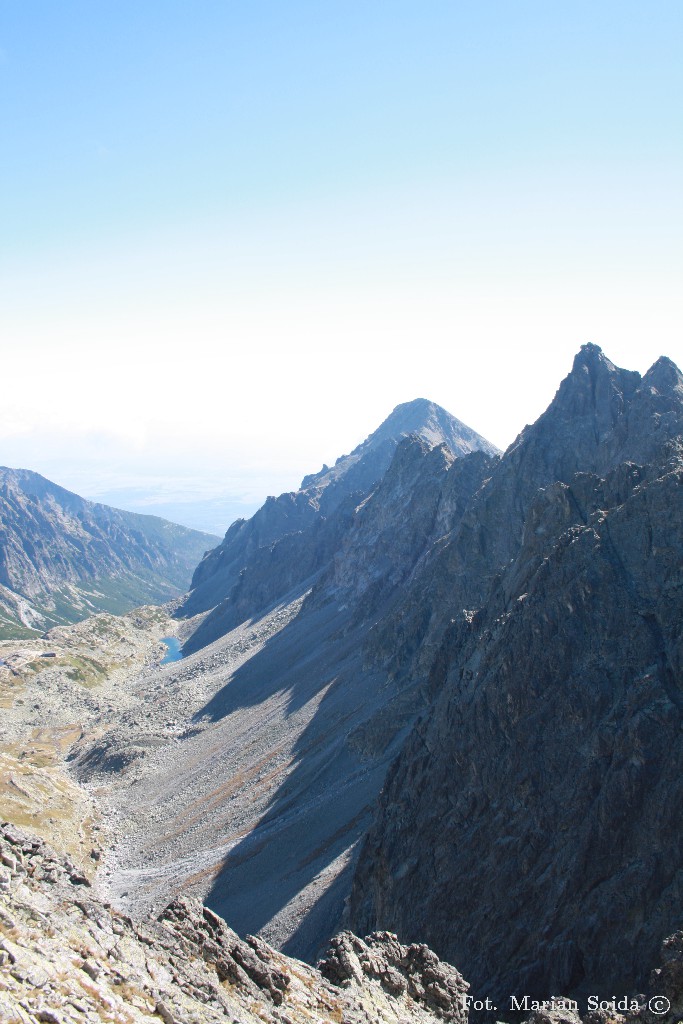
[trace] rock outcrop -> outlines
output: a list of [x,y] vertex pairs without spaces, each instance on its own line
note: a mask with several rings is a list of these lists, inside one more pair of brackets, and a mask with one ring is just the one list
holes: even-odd
[[155,517],[130,513],[85,500],[31,471],[0,467],[0,638],[25,635],[33,629],[41,631],[57,624],[77,621],[99,611],[124,612],[144,603],[165,601],[180,595],[187,587],[198,559],[214,541],[213,537]]
[[[112,908],[71,861],[34,836],[4,822],[0,826],[0,1018],[4,1024],[159,1024],[303,1024],[467,1024],[471,1005],[479,1008],[460,973],[422,944],[403,945],[394,933],[378,932],[361,939],[349,931],[336,935],[316,969],[283,955],[255,936],[238,937],[221,918],[193,898],[176,899],[157,916],[136,922]],[[631,985],[595,1006],[595,1000],[547,997],[523,1024],[677,1024],[683,1011],[683,932],[679,931],[664,940],[659,955],[660,965],[651,972],[644,994],[637,994]],[[502,1018],[511,1017],[506,1006]]]
[[[364,943],[350,935],[340,936],[320,971],[281,955],[257,938],[240,939],[220,918],[196,901],[181,898],[168,906],[158,918],[136,923],[110,908],[67,859],[59,857],[48,845],[5,823],[0,826],[0,1018],[4,1024],[104,1024],[109,1021],[130,1024],[214,1024],[227,1021],[244,1024],[435,1024],[440,1021],[467,1024],[466,985],[454,969],[440,962],[426,947],[402,947],[393,936],[372,936]],[[352,950],[348,958],[340,954],[348,947]],[[347,962],[353,974],[344,973]]]
[[411,580],[403,602],[367,640],[373,660],[392,664],[395,675],[428,673],[434,704],[414,729],[391,770],[355,874],[348,921],[356,931],[390,927],[409,940],[422,940],[464,970],[475,990],[496,996],[520,989],[546,999],[549,992],[612,991],[642,986],[662,938],[678,925],[683,892],[683,846],[679,829],[683,808],[683,566],[683,378],[670,360],[660,359],[644,377],[615,368],[594,346],[585,346],[546,414],[519,437],[492,471],[449,536],[435,546]]
[[364,940],[347,931],[335,936],[325,957],[317,965],[323,976],[336,985],[352,990],[361,990],[369,981],[378,983],[389,996],[407,998],[432,1010],[435,1016],[464,1023],[468,1017],[468,985],[456,969],[444,963],[424,944],[401,945],[395,934],[387,932],[375,932]]
[[479,450],[493,456],[497,449],[442,408],[422,398],[397,407],[382,425],[351,453],[338,459],[335,466],[305,477],[299,490],[270,498],[251,519],[233,522],[222,544],[207,554],[193,576],[191,593],[177,614],[184,616],[211,611],[184,647],[187,652],[197,650],[285,597],[294,588],[313,583],[322,570],[328,566],[353,519],[354,509],[374,490],[387,471],[400,441],[412,435],[421,438],[429,449],[444,444],[457,457]]
[[626,1015],[629,1024],[675,1024],[683,1018],[683,931],[679,930],[665,939],[662,944],[660,952],[660,965],[650,972],[645,997],[639,1000],[640,1005],[637,1011]]

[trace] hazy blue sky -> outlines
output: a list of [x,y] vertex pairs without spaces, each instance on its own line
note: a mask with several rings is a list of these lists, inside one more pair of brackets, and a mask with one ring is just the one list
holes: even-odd
[[0,300],[3,395],[0,405],[0,463],[37,469],[87,495],[172,502],[193,497],[225,501],[227,520],[353,447],[399,402],[423,395],[439,402],[503,448],[547,405],[580,344],[594,340],[617,362],[643,372],[662,352],[683,363],[682,317],[683,159],[683,4],[676,2],[508,2],[233,0],[87,0],[0,0]]

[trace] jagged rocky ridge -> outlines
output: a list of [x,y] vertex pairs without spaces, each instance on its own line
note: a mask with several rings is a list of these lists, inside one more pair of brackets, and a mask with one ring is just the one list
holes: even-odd
[[4,1024],[63,1024],[114,1021],[129,1024],[210,1024],[231,1021],[241,1024],[333,1024],[435,1024],[439,1021],[467,1024],[467,984],[453,967],[440,961],[425,945],[402,946],[393,935],[381,933],[362,940],[348,933],[337,936],[318,970],[283,956],[256,937],[239,938],[222,919],[196,901],[178,898],[158,916],[138,923],[110,908],[69,860],[25,832],[5,823],[0,826],[0,1018]]
[[[16,826],[0,823],[0,1018],[4,1024],[101,1024],[115,1021],[124,1024],[216,1024],[227,1021],[247,1024],[467,1024],[472,996],[467,983],[455,968],[442,961],[424,944],[402,945],[392,933],[378,932],[363,940],[348,931],[335,936],[317,969],[282,955],[255,936],[240,939],[221,918],[194,899],[177,898],[157,916],[136,922],[112,908],[69,860]],[[626,989],[617,1006],[591,1009],[581,1018],[578,1006],[560,997],[528,1016],[525,1024],[677,1024],[683,1012],[683,932],[678,931],[662,942],[659,967],[652,972],[644,995]]]
[[331,561],[353,517],[354,510],[375,488],[385,474],[402,439],[412,435],[421,438],[430,449],[444,443],[456,457],[480,450],[493,456],[498,449],[440,407],[422,398],[397,407],[378,429],[348,455],[340,457],[332,468],[326,466],[318,473],[305,477],[299,490],[269,498],[261,509],[249,520],[237,520],[228,531],[222,544],[207,554],[194,573],[190,595],[177,614],[184,617],[209,610],[210,614],[185,645],[186,652],[195,651],[279,600],[306,581],[312,581]]
[[663,937],[678,924],[683,895],[682,787],[683,737],[682,629],[683,615],[683,377],[670,360],[660,359],[644,377],[617,368],[594,346],[584,346],[547,412],[522,434],[493,469],[459,522],[414,573],[401,607],[377,625],[369,645],[376,662],[391,664],[395,676],[428,674],[434,704],[413,731],[392,768],[355,874],[348,920],[355,929],[392,928],[408,939],[418,936],[462,968],[476,990],[498,995],[516,988],[546,997],[550,991],[616,990],[628,983],[640,985]]
[[179,595],[186,589],[197,561],[215,538],[153,516],[134,514],[85,500],[31,471],[0,467],[0,635],[10,636],[78,620],[98,611],[123,612],[143,603],[164,601]]

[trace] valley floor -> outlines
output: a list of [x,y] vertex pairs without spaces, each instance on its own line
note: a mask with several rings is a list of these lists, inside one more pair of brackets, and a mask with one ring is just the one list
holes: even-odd
[[142,669],[159,661],[165,648],[160,639],[174,627],[166,610],[150,605],[123,616],[100,614],[75,625],[55,628],[40,638],[2,641],[0,651],[0,818],[26,828],[74,860],[90,877],[115,838],[97,799],[71,775],[66,759],[73,744],[87,737],[93,738],[125,708],[135,704],[128,683]]
[[[316,673],[292,687],[279,679],[282,648],[271,654],[270,645],[298,615],[305,593],[253,623],[243,625],[209,647],[185,659],[163,665],[163,637],[188,626],[171,619],[165,610],[150,606],[121,617],[99,615],[74,626],[54,629],[42,639],[0,644],[0,702],[4,705],[0,730],[0,817],[28,828],[68,855],[91,877],[98,864],[97,889],[121,911],[137,917],[160,909],[181,891],[210,902],[242,932],[254,931],[283,948],[305,921],[303,952],[312,959],[339,923],[349,868],[364,819],[356,807],[368,805],[380,782],[376,767],[341,776],[332,794],[324,768],[333,757],[319,731],[306,739],[326,698],[334,721],[333,681],[320,689]],[[291,660],[300,661],[305,635],[291,641]],[[320,752],[300,778],[307,744]],[[335,816],[320,810],[333,799]],[[256,688],[250,664],[259,661]],[[299,798],[287,799],[288,784]],[[334,887],[346,877],[344,891]]]

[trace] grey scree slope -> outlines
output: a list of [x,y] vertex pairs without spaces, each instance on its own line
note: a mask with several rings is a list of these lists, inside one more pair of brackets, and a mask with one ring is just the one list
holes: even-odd
[[[188,655],[182,662],[144,671],[132,685],[132,705],[81,742],[72,754],[77,777],[91,784],[117,824],[120,840],[106,867],[115,903],[135,913],[164,904],[179,889],[204,897],[239,933],[257,932],[293,955],[312,958],[339,924],[358,842],[388,767],[427,695],[412,679],[396,679],[367,664],[363,653],[371,627],[395,601],[412,569],[459,508],[457,494],[468,495],[478,488],[496,449],[438,407],[420,400],[401,407],[358,449],[304,482],[301,492],[270,500],[247,524],[237,524],[198,569],[185,612],[202,614],[180,625]],[[193,653],[199,635],[212,641]],[[449,471],[462,462],[459,483]]]

